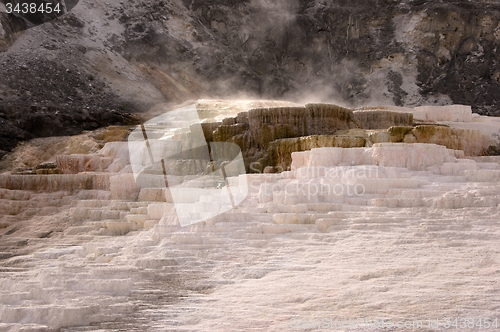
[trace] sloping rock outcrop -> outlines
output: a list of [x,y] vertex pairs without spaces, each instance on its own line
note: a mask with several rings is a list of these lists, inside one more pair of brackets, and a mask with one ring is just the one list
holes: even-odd
[[118,125],[133,125],[139,123],[139,118],[135,115],[121,111],[98,108],[88,108],[70,109],[51,107],[45,107],[33,106],[27,109],[23,107],[5,107],[0,106],[0,157],[15,148],[19,142],[32,138],[43,137],[75,135],[79,134],[85,130],[93,130],[113,124]]
[[159,102],[178,102],[210,96],[231,96],[242,92],[267,98],[326,101],[335,100],[349,106],[388,104],[417,106],[422,105],[464,104],[483,114],[498,114],[500,87],[498,54],[500,6],[497,2],[482,0],[406,1],[359,0],[299,1],[182,1],[174,2],[143,0],[121,1],[111,0],[100,4],[80,1],[69,14],[41,26],[16,34],[25,28],[17,17],[2,15],[0,64],[0,103],[28,107],[35,103],[42,106],[65,104],[71,107],[93,104],[102,107],[126,107],[130,110],[146,109]]

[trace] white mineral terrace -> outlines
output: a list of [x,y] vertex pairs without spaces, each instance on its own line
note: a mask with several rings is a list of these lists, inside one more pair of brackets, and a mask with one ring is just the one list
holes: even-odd
[[[0,331],[323,331],[440,331],[461,330],[445,324],[447,319],[469,319],[484,326],[468,329],[485,331],[484,322],[500,321],[500,228],[500,156],[466,156],[462,150],[451,150],[441,145],[417,143],[379,143],[359,148],[321,148],[292,153],[292,169],[278,174],[249,174],[227,179],[233,187],[246,183],[249,195],[237,207],[211,218],[214,209],[225,210],[229,203],[209,195],[192,198],[191,218],[207,217],[205,221],[184,227],[179,226],[175,211],[183,207],[172,204],[167,188],[138,187],[131,172],[127,142],[107,143],[98,154],[59,156],[56,162],[65,174],[39,175],[0,175],[0,221],[5,227],[0,238]],[[442,122],[457,128],[479,130],[494,142],[500,130],[498,119],[473,116],[462,108],[415,109],[421,120]],[[414,324],[407,328],[380,328],[380,321]],[[341,325],[350,320],[369,324]]]

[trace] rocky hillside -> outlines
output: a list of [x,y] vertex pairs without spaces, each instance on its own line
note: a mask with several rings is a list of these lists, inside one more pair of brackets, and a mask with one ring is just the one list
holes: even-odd
[[493,1],[351,0],[284,0],[276,1],[254,0],[237,1],[231,0],[203,1],[195,0],[159,1],[153,0],[109,0],[105,2],[79,2],[69,13],[47,23],[25,30],[28,24],[18,17],[1,13],[0,20],[0,119],[4,127],[16,127],[11,135],[22,135],[16,123],[22,119],[12,117],[11,112],[23,114],[32,107],[76,112],[143,111],[158,103],[168,102],[173,104],[202,97],[230,97],[253,96],[301,101],[330,101],[348,106],[389,105],[467,104],[480,114],[497,115],[500,101],[500,68],[498,61],[500,34],[500,1]]

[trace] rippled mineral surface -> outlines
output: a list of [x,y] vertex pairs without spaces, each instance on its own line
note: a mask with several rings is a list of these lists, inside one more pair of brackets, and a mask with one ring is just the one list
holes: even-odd
[[[500,120],[472,114],[468,106],[345,109],[335,105],[319,104],[300,105],[282,102],[201,100],[193,105],[203,119],[201,123],[207,142],[237,142],[246,163],[260,164],[241,176],[226,179],[228,184],[247,185],[248,195],[240,204],[213,217],[208,212],[225,203],[216,195],[206,195],[190,199],[192,218],[204,220],[181,228],[176,217],[176,207],[166,186],[138,186],[132,170],[127,135],[135,128],[113,127],[72,137],[39,139],[25,143],[8,156],[9,166],[0,178],[0,331],[239,331],[336,330],[381,331],[381,324],[409,323],[409,331],[446,331],[455,329],[453,323],[490,325],[499,319],[500,287],[500,229],[500,156],[488,156],[498,145]],[[186,170],[175,175],[184,180],[193,175]]]

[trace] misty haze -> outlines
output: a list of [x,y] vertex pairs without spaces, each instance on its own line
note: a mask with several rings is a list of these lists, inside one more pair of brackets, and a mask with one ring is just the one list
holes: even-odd
[[498,329],[500,293],[500,229],[500,0],[275,0],[160,0],[0,0],[0,331],[328,331],[486,331]]

